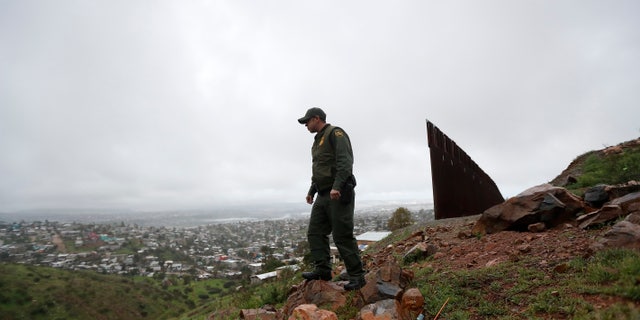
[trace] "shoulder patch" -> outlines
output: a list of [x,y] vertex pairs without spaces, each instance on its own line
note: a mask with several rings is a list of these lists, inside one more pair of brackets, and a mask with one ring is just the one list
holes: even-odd
[[340,137],[344,136],[344,132],[340,130],[336,130],[335,129],[334,134],[336,137]]

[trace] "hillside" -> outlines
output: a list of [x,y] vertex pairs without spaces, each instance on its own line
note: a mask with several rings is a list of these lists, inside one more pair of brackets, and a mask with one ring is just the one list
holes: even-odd
[[582,188],[601,183],[608,184],[615,184],[624,183],[630,180],[640,180],[640,138],[638,138],[599,150],[590,151],[579,156],[570,163],[566,169],[550,182],[553,185],[565,187],[572,189]]
[[478,216],[436,221],[412,228],[414,232],[407,236],[397,235],[401,240],[388,240],[380,246],[379,252],[371,255],[370,260],[386,256],[400,256],[422,238],[426,238],[438,247],[438,252],[423,261],[405,263],[404,266],[416,274],[414,281],[425,297],[425,316],[433,318],[445,302],[449,300],[441,316],[445,319],[640,319],[640,253],[632,250],[617,250],[594,252],[590,247],[608,228],[586,230],[567,226],[539,233],[507,231],[481,236],[470,234]]
[[[420,221],[409,227],[396,231],[364,252],[363,259],[369,271],[382,264],[396,263],[413,276],[409,286],[419,289],[424,298],[423,316],[427,319],[517,319],[640,319],[640,251],[629,249],[594,250],[591,245],[611,229],[612,223],[604,223],[591,228],[582,229],[568,223],[540,232],[503,231],[484,235],[474,233],[473,228],[480,215],[434,221]],[[109,276],[92,272],[70,271],[24,265],[0,264],[0,319],[177,319],[186,320],[219,319],[238,319],[242,310],[266,307],[276,311],[286,305],[292,292],[306,284],[298,274],[289,274],[274,282],[240,288],[233,293],[213,294],[216,280],[192,282],[180,281],[165,287],[156,279]],[[630,176],[640,181],[640,139],[580,156],[552,182],[579,193],[589,187],[586,181],[616,167],[625,174],[607,174],[620,180]],[[362,293],[352,292],[343,295],[345,304],[335,309],[325,305],[321,307],[334,311],[339,319],[355,319],[362,306]],[[417,243],[426,243],[435,248],[429,256],[415,258],[406,255]],[[610,180],[605,183],[627,182]]]
[[[411,286],[418,288],[424,297],[424,306],[421,310],[424,318],[457,319],[640,319],[640,251],[632,249],[613,248],[601,250],[594,249],[594,244],[610,230],[614,221],[583,229],[569,222],[539,232],[505,231],[488,234],[476,234],[473,230],[480,216],[421,222],[394,233],[365,252],[363,260],[370,271],[380,266],[398,263],[407,273],[413,275]],[[613,147],[591,152],[577,158],[554,182],[580,194],[590,187],[600,183],[613,184],[626,184],[630,180],[640,180],[640,140],[636,139]],[[321,308],[334,311],[340,319],[361,319],[359,313],[369,292],[363,294],[346,294],[346,303],[337,305],[321,303]],[[426,245],[429,257],[415,259],[407,254],[419,244]],[[209,319],[232,319],[237,313],[237,311],[213,312]],[[309,296],[309,284],[298,278],[293,290]],[[330,294],[334,289],[330,286],[322,286],[307,302]],[[377,307],[380,319],[394,314],[384,303]],[[290,313],[291,295],[284,311]],[[332,300],[341,301],[339,289]]]
[[[474,234],[472,230],[480,215],[424,223],[410,228],[378,245],[378,251],[367,258],[374,260],[387,256],[401,257],[416,243],[427,241],[437,247],[437,252],[426,260],[404,264],[417,275],[414,280],[425,297],[425,316],[433,318],[449,298],[441,317],[449,319],[640,319],[640,254],[639,250],[619,249],[594,250],[594,243],[610,230],[612,223],[601,224],[593,228],[581,229],[568,222],[542,232],[527,232],[505,231],[482,235]],[[568,188],[579,194],[596,184],[626,184],[631,180],[640,181],[640,138],[600,150],[592,151],[578,157],[550,183]]]
[[176,317],[183,313],[193,309],[195,305],[179,292],[170,292],[143,278],[137,279],[101,274],[91,271],[73,271],[44,267],[0,263],[0,318],[4,320],[19,319],[90,319],[167,319]]
[[[478,216],[466,217],[420,223],[398,231],[366,251],[363,259],[369,263],[376,260],[397,259],[401,261],[403,255],[419,238],[426,237],[441,248],[433,257],[421,261],[401,262],[402,266],[416,274],[412,283],[425,295],[424,313],[427,319],[433,318],[447,300],[439,319],[637,319],[640,315],[640,255],[637,251],[615,250],[595,254],[588,245],[608,228],[582,230],[575,228],[561,228],[535,234],[509,231],[478,237],[469,234]],[[304,282],[298,275],[279,281],[242,290],[235,294],[197,303],[189,302],[182,293],[188,286],[165,290],[150,280],[125,278],[100,274],[21,265],[0,264],[0,318],[5,319],[237,319],[241,309],[259,307],[269,303],[278,307],[285,303],[289,289]],[[358,308],[342,308],[337,312],[339,319],[354,319]],[[356,301],[358,296],[353,294],[347,297]]]
[[[440,319],[640,319],[640,251],[627,249],[610,249],[596,252],[589,246],[608,230],[609,226],[587,230],[566,226],[538,233],[507,231],[481,236],[470,233],[479,216],[466,217],[419,223],[398,231],[366,250],[362,258],[370,271],[377,265],[397,263],[414,277],[409,286],[418,288],[424,297],[423,316],[427,319],[434,319],[438,314]],[[241,309],[258,308],[268,304],[280,309],[290,302],[292,292],[310,285],[297,276],[262,285],[203,307],[201,312],[182,319],[238,319]],[[314,298],[306,292],[308,300],[317,300],[321,309],[334,311],[340,320],[358,319],[358,313],[362,307],[362,293],[343,293],[330,286],[322,286]],[[437,252],[426,259],[405,259],[406,254],[415,244],[426,241],[438,247]],[[344,298],[344,304],[334,306],[323,303],[323,299],[339,301]],[[281,314],[276,318],[263,319],[288,319]]]

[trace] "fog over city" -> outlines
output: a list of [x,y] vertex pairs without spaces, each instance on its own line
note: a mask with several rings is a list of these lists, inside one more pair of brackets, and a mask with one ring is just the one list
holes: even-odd
[[459,145],[495,181],[505,198],[552,179],[580,154],[640,137],[640,2],[636,1],[340,1],[29,1],[7,0],[0,3],[0,214],[37,210],[198,210],[243,205],[292,204],[294,213],[309,210],[303,201],[310,183],[312,134],[296,121],[309,107],[318,106],[326,110],[328,123],[344,128],[353,143],[358,203],[387,202],[396,204],[432,202],[432,190],[425,120],[430,120]]

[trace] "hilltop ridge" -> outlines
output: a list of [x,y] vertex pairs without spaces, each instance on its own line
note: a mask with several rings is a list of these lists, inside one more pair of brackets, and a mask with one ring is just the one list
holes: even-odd
[[[603,158],[613,158],[618,156],[627,151],[638,153],[640,150],[640,138],[636,138],[628,141],[622,142],[616,145],[607,147],[599,150],[593,150],[578,156],[557,176],[549,182],[552,185],[564,187],[576,182],[579,177],[585,173],[585,164],[590,157]],[[638,172],[633,169],[628,169],[630,177],[636,174],[636,179],[640,179],[638,176]],[[636,156],[632,159],[639,160]],[[627,181],[620,181],[617,183],[625,182]]]
[[[335,311],[338,319],[413,319],[418,310],[429,319],[441,314],[448,319],[477,319],[492,318],[527,319],[533,317],[554,319],[561,318],[598,318],[637,319],[640,315],[640,294],[637,290],[638,275],[640,271],[640,252],[633,247],[640,248],[640,237],[626,249],[596,247],[616,228],[616,217],[625,218],[633,223],[640,214],[640,193],[628,198],[618,216],[608,217],[600,223],[579,227],[576,218],[585,213],[593,214],[599,211],[590,203],[576,204],[567,213],[562,213],[566,205],[552,196],[556,204],[534,203],[548,197],[548,190],[559,190],[563,188],[549,186],[532,188],[529,201],[534,201],[532,215],[552,215],[563,218],[552,224],[547,223],[525,230],[507,229],[486,234],[478,234],[475,227],[484,215],[480,215],[423,222],[397,232],[364,252],[363,260],[368,270],[377,274],[367,276],[369,284],[356,295],[347,295],[333,286],[321,286],[315,289],[306,280],[294,286],[282,314],[272,310],[274,319],[285,319],[289,316],[299,319],[320,319],[326,315],[325,310]],[[613,147],[591,152],[577,158],[552,183],[561,184],[565,187],[575,186],[583,174],[588,175],[593,168],[586,165],[595,154],[605,167],[628,161],[624,168],[631,177],[640,177],[637,163],[629,163],[627,157],[635,157],[640,149],[640,138]],[[405,294],[414,286],[421,290],[420,308],[410,309],[416,305],[405,305]],[[590,269],[614,272],[615,276],[604,282],[591,278]],[[636,180],[622,181],[621,187],[610,186],[628,193],[638,189]],[[315,303],[327,309],[304,308],[296,312],[295,305],[302,306],[306,303]],[[390,287],[380,274],[399,274]],[[380,285],[394,289],[395,295],[385,297]],[[564,190],[568,198],[581,203],[584,201]],[[345,305],[363,309],[346,313]],[[590,188],[582,186],[576,191],[582,193]],[[527,218],[533,226],[536,218]],[[522,287],[515,293],[508,293],[517,287]],[[508,200],[500,207],[514,202]],[[415,292],[410,300],[415,302]]]

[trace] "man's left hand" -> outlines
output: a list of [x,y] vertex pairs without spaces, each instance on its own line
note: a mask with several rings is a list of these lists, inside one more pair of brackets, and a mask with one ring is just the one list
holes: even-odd
[[341,194],[339,190],[332,189],[330,192],[330,197],[332,200],[336,200],[340,199]]

